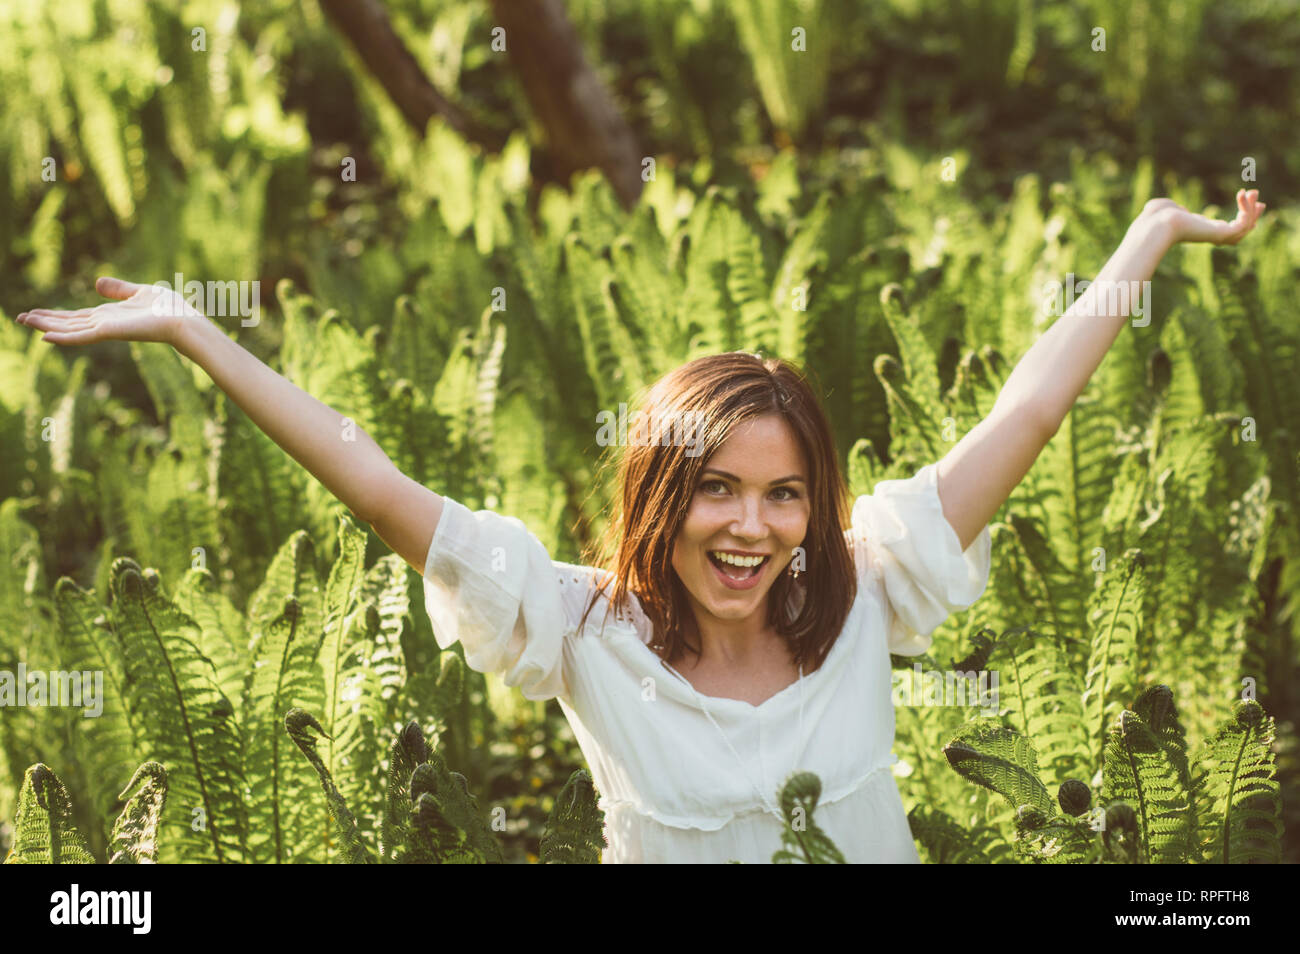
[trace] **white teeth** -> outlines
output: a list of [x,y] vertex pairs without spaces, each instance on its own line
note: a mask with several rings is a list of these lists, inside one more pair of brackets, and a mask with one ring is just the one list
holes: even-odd
[[711,551],[711,555],[722,562],[741,567],[753,567],[758,565],[764,561],[766,557],[759,556],[749,557],[727,554],[720,551]]

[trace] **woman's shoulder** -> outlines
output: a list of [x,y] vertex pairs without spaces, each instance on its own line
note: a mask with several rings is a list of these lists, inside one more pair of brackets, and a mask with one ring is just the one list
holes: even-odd
[[623,630],[634,630],[644,642],[648,642],[649,622],[636,595],[629,590],[624,607],[612,607],[610,602],[615,583],[615,574],[611,571],[593,566],[552,560],[571,630],[580,635],[606,634],[610,625]]

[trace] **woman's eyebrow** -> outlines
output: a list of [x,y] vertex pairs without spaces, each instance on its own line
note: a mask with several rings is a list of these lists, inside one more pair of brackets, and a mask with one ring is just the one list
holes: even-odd
[[[791,482],[801,482],[806,483],[805,479],[801,476],[796,474],[784,477],[771,481],[769,486]],[[733,474],[712,467],[705,468],[704,472],[709,473],[713,473],[731,480],[739,482],[740,478]]]

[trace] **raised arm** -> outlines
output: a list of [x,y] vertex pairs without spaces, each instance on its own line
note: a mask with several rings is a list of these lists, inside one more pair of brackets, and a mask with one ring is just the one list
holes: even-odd
[[1250,231],[1266,205],[1257,201],[1257,190],[1237,194],[1239,213],[1233,222],[1216,221],[1191,213],[1167,198],[1148,202],[1096,279],[1072,305],[1027,351],[1006,381],[989,415],[971,430],[937,463],[937,483],[944,514],[965,550],[996,513],[1061,424],[1131,314],[1131,296],[1106,293],[1123,283],[1148,281],[1167,250],[1180,241],[1234,244]]
[[[84,344],[105,339],[165,342],[199,365],[263,432],[310,472],[356,515],[372,526],[383,541],[420,573],[442,510],[442,497],[401,473],[375,441],[358,426],[355,440],[343,440],[344,417],[268,367],[172,291],[101,277],[96,286],[101,295],[117,300],[93,308],[74,311],[35,310],[18,315],[19,322],[45,331],[44,339],[57,344]],[[170,296],[162,309],[158,306],[160,294]]]

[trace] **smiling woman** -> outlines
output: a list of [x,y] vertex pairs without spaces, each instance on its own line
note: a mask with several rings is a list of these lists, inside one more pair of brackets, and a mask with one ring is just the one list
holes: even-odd
[[621,461],[622,511],[605,542],[615,568],[610,599],[620,605],[634,591],[657,634],[652,648],[672,665],[690,654],[688,670],[698,674],[697,685],[730,685],[739,695],[762,693],[768,683],[789,684],[799,666],[809,672],[822,664],[855,599],[853,561],[844,538],[850,502],[828,421],[810,386],[792,365],[741,351],[701,357],[664,376],[650,388],[643,402],[647,417],[668,420],[687,413],[700,422],[693,456],[653,440],[628,446]]
[[894,729],[889,654],[922,654],[936,625],[980,596],[989,575],[991,541],[985,528],[965,553],[940,504],[934,464],[907,480],[885,481],[850,504],[824,411],[800,373],[784,361],[739,352],[699,357],[661,378],[644,397],[649,419],[666,421],[688,411],[702,422],[695,453],[657,439],[627,444],[621,459],[621,521],[611,521],[607,561],[589,553],[586,566],[557,563],[520,521],[445,499],[425,568],[426,606],[442,647],[461,641],[471,668],[497,672],[531,699],[557,698],[587,760],[606,815],[604,862],[768,862],[780,846],[786,821],[777,804],[780,787],[794,771],[812,771],[823,784],[815,819],[850,862],[918,862],[891,765]]

